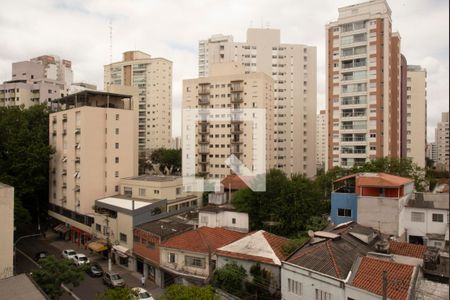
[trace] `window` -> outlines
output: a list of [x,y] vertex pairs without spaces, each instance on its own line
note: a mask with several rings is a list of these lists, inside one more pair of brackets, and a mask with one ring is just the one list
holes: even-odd
[[424,213],[422,212],[411,212],[411,221],[414,222],[424,222]]
[[116,114],[115,116],[116,120],[119,120],[119,114]]
[[139,191],[139,196],[145,196],[146,194],[146,189],[142,188],[140,188]]
[[150,241],[147,241],[147,248],[151,249],[155,249],[155,243]]
[[338,216],[345,217],[351,217],[351,209],[338,208]]
[[236,224],[236,218],[232,218],[232,224]]
[[433,213],[432,216],[432,221],[434,222],[438,222],[442,223],[444,222],[443,218],[443,214],[441,214]]
[[289,278],[288,281],[288,292],[298,295],[301,295],[302,293],[302,286],[300,282],[294,280]]
[[199,268],[204,268],[205,266],[205,260],[206,259],[197,257],[189,256],[185,256],[185,262],[186,266],[194,267]]
[[168,259],[169,263],[175,263],[176,261],[176,257],[175,253],[169,253]]
[[101,232],[101,225],[96,223],[96,231]]
[[125,242],[127,242],[127,235],[122,233],[120,233],[120,241]]
[[204,223],[208,223],[208,216],[201,216],[201,220],[200,220],[202,224]]
[[115,130],[115,134],[119,134],[119,128],[116,128]]
[[130,187],[124,187],[124,195],[128,197],[132,197],[132,188]]
[[115,143],[115,149],[119,149],[119,143]]
[[115,177],[118,178],[119,176],[119,171],[115,171]]
[[115,157],[115,163],[119,163],[119,157]]
[[159,194],[161,192],[158,190],[154,190],[154,194]]
[[331,294],[327,292],[317,289],[315,289],[315,299],[318,300],[331,300]]
[[181,193],[182,188],[181,187],[177,187],[179,188],[176,188],[176,195],[180,195]]

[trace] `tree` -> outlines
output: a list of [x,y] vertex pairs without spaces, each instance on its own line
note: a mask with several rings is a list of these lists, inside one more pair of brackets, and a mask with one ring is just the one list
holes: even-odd
[[59,299],[63,292],[61,285],[63,284],[67,285],[70,284],[77,287],[84,278],[84,272],[82,268],[76,268],[71,261],[64,259],[58,259],[53,256],[49,256],[38,260],[41,267],[32,273],[33,278],[46,294],[52,299]]
[[160,148],[153,151],[150,156],[150,159],[153,164],[160,164],[159,168],[161,172],[164,172],[166,168],[170,171],[170,173],[174,172],[181,173],[181,165],[182,155],[180,149],[168,149]]
[[213,282],[214,286],[236,296],[240,297],[244,296],[245,292],[243,289],[244,287],[243,283],[247,276],[246,270],[242,266],[238,266],[235,262],[231,263],[227,263],[221,268],[216,269],[214,273]]
[[315,181],[315,185],[316,183],[318,189],[323,193],[323,199],[325,199],[329,200],[331,197],[333,182],[337,179],[346,175],[350,174],[350,170],[346,169],[337,166],[330,169],[329,168],[328,172],[319,173],[316,178]]
[[138,292],[137,291],[132,289],[133,288],[109,288],[101,296],[97,295],[96,299],[99,300],[128,300],[133,299],[138,296]]
[[250,268],[250,273],[253,278],[251,282],[247,282],[246,285],[247,290],[251,295],[255,295],[256,299],[276,299],[280,297],[275,295],[271,292],[272,284],[272,276],[271,272],[261,267],[261,266],[258,262]]
[[33,218],[38,219],[45,220],[47,216],[48,204],[48,187],[49,161],[54,151],[48,141],[48,123],[49,109],[44,105],[36,105],[27,109],[20,107],[0,107],[0,141],[0,182],[8,184],[15,188],[15,223],[17,227],[23,225],[28,218],[27,215],[21,208],[25,208]]
[[163,300],[190,300],[194,299],[199,300],[216,300],[219,298],[215,294],[211,286],[200,287],[194,286],[186,286],[174,284],[166,288],[163,296],[158,299]]

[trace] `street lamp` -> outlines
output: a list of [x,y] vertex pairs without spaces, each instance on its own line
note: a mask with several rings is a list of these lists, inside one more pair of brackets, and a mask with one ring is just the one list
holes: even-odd
[[89,213],[86,215],[100,216],[104,218],[106,225],[106,235],[108,251],[108,271],[111,272],[112,270],[111,251],[110,233],[109,222],[109,215],[105,214],[107,215],[96,213]]

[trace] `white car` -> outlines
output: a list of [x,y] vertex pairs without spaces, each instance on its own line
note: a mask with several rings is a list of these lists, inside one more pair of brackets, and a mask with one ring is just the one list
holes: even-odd
[[134,299],[143,300],[154,300],[154,299],[150,293],[146,290],[142,288],[138,287],[134,287],[136,288],[133,288],[133,291],[137,292],[137,297]]
[[80,266],[85,265],[90,263],[89,259],[84,254],[76,253],[78,254],[74,255],[72,259],[74,263],[76,266]]
[[62,252],[62,256],[63,258],[72,260],[74,258],[72,257],[76,255],[76,252],[74,250],[70,249],[66,250],[63,250]]

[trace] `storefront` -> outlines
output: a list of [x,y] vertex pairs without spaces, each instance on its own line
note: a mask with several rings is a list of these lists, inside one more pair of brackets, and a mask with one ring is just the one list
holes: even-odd
[[73,226],[71,226],[70,229],[70,239],[71,241],[79,246],[85,246],[85,248],[91,239],[91,234],[84,231]]
[[123,246],[119,245],[114,245],[112,248],[113,254],[115,261],[115,263],[130,270],[135,271],[136,265],[134,257],[132,257],[129,249]]

